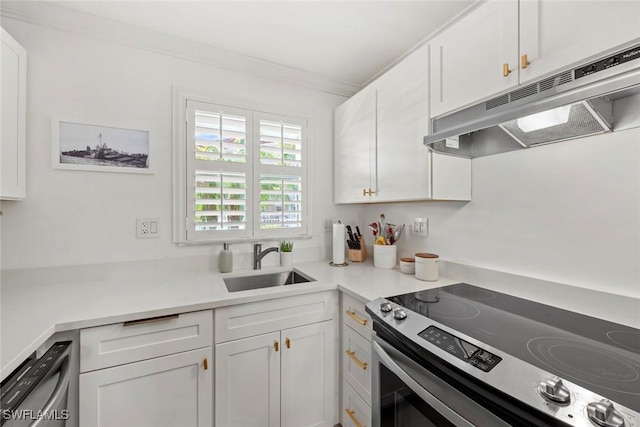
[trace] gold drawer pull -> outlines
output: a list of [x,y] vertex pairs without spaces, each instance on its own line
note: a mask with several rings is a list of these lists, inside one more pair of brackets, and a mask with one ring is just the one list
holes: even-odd
[[279,343],[280,342],[276,341],[274,343],[274,348],[277,353],[279,350]]
[[355,414],[355,411],[347,408],[345,411],[351,420],[356,426],[357,427],[363,427],[362,425],[357,419],[354,414]]
[[528,56],[525,54],[521,56],[521,67],[522,69],[526,69],[530,64],[530,63],[528,60]]
[[206,357],[203,361],[204,370],[208,370],[208,361]]
[[168,320],[177,319],[179,318],[179,314],[176,314],[172,315],[168,315],[142,319],[130,321],[125,321],[123,324],[124,327],[138,325],[142,324],[158,322]]
[[504,63],[503,66],[503,76],[506,77],[513,71],[509,69],[509,65],[508,63]]
[[347,350],[346,353],[358,366],[364,370],[368,369],[367,368],[367,363],[365,362],[360,361],[355,354],[355,352]]
[[291,345],[291,342],[289,338],[287,337],[285,341],[285,342],[287,349],[289,349]]
[[347,310],[345,313],[350,317],[364,326],[366,326],[367,322],[367,319],[362,319],[357,316],[354,311]]

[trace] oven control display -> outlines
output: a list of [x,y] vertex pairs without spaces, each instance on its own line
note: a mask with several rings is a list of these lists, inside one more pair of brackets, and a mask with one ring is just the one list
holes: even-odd
[[418,334],[422,338],[452,355],[486,372],[488,372],[503,359],[448,333],[434,326],[431,326]]

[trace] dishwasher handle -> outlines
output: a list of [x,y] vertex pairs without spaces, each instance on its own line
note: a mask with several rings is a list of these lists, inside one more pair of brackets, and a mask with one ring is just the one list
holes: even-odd
[[[60,408],[67,408],[66,401],[68,393],[70,378],[70,348],[66,350],[66,354],[58,359],[56,363],[43,379],[42,383],[57,373],[60,373],[57,383],[50,397],[41,410],[44,415]],[[43,417],[36,420],[28,426],[30,427],[39,427],[44,426],[50,421]]]

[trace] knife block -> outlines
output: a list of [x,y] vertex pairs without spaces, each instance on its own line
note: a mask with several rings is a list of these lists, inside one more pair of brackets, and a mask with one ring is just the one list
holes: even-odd
[[367,256],[367,252],[364,240],[362,236],[359,239],[361,249],[348,249],[348,257],[349,261],[356,262],[362,262],[366,260]]

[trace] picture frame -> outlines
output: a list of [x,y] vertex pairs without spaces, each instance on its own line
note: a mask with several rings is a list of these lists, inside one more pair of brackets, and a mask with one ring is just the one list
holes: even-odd
[[146,130],[141,130],[114,126],[106,124],[91,124],[78,121],[53,118],[52,123],[52,165],[54,169],[143,174],[153,174],[150,132]]

